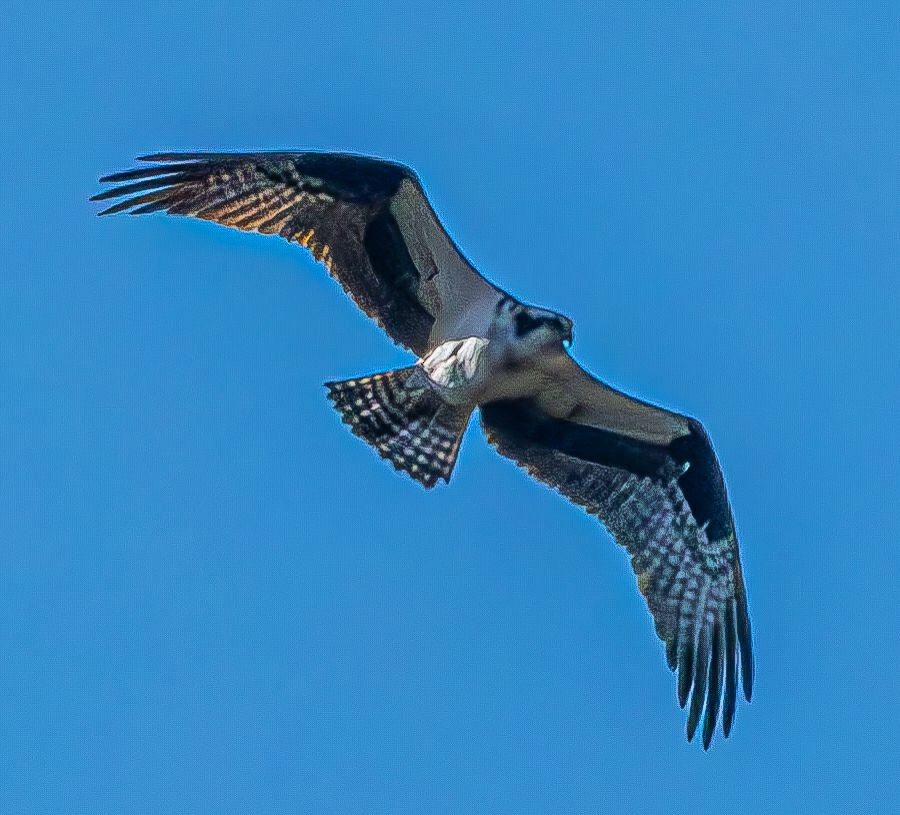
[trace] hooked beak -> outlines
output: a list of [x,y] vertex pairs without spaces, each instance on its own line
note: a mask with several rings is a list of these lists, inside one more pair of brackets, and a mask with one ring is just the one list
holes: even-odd
[[569,320],[567,320],[562,340],[563,347],[567,349],[571,348],[574,342],[573,323]]

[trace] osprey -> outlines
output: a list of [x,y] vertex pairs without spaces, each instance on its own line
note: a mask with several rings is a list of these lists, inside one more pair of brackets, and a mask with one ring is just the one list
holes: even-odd
[[677,693],[682,709],[690,699],[686,736],[691,740],[703,715],[702,742],[708,748],[721,713],[723,734],[729,736],[735,713],[739,664],[744,696],[750,701],[753,681],[751,633],[735,529],[721,470],[705,430],[698,421],[627,396],[593,377],[569,356],[573,322],[565,316],[518,301],[476,272],[444,229],[413,172],[403,165],[360,155],[308,152],[241,154],[164,153],[141,157],[151,165],[102,177],[101,181],[116,184],[91,200],[124,198],[99,214],[164,212],[201,218],[246,231],[279,235],[308,249],[364,311],[395,341],[415,353],[419,361],[406,368],[327,384],[329,397],[350,429],[396,467],[429,488],[450,477],[469,417],[477,407],[487,439],[499,452],[600,519],[628,553],[672,670],[678,672]]

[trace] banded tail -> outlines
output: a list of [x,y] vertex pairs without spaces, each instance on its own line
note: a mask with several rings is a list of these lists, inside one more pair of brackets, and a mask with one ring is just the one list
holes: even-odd
[[444,400],[421,366],[416,365],[358,379],[326,383],[329,397],[352,432],[372,445],[381,456],[428,488],[433,487],[440,478],[448,482],[455,463],[461,440],[471,414],[471,409],[452,405]]

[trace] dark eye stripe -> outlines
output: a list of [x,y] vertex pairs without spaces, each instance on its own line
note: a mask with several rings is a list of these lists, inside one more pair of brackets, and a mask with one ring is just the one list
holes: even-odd
[[532,317],[527,311],[519,311],[515,317],[515,330],[517,336],[522,337],[545,324],[546,320]]

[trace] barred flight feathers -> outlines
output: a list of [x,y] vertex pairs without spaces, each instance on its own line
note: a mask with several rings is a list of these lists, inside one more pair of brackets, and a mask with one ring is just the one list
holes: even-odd
[[329,397],[352,432],[370,444],[384,458],[390,461],[397,470],[405,472],[427,488],[432,488],[441,479],[448,483],[455,464],[461,440],[471,414],[471,409],[450,405],[442,399],[436,388],[420,365],[350,380],[326,383]]
[[[244,231],[277,234],[308,249],[329,270],[355,302],[396,341],[422,356],[427,350],[435,318],[450,319],[467,298],[499,296],[499,291],[473,269],[438,220],[413,172],[403,165],[354,154],[303,152],[266,153],[159,153],[139,158],[155,165],[107,175],[100,182],[118,185],[93,196],[92,200],[124,199],[101,211],[101,215],[123,212],[136,215],[160,211],[212,221]],[[454,299],[461,291],[466,297]]]
[[[682,708],[690,701],[687,725],[688,740],[692,739],[703,714],[703,746],[708,749],[721,709],[723,734],[729,736],[735,712],[737,667],[739,656],[745,698],[752,695],[753,669],[750,628],[736,538],[725,498],[717,494],[724,486],[706,434],[697,422],[688,419],[691,441],[678,440],[667,446],[638,442],[616,432],[547,416],[532,400],[520,399],[482,405],[482,421],[488,440],[500,452],[598,518],[630,553],[638,584],[654,619],[657,633],[665,644],[668,667],[678,671],[678,698]],[[705,489],[686,489],[685,478],[692,471]],[[722,515],[723,500],[728,516]]]

